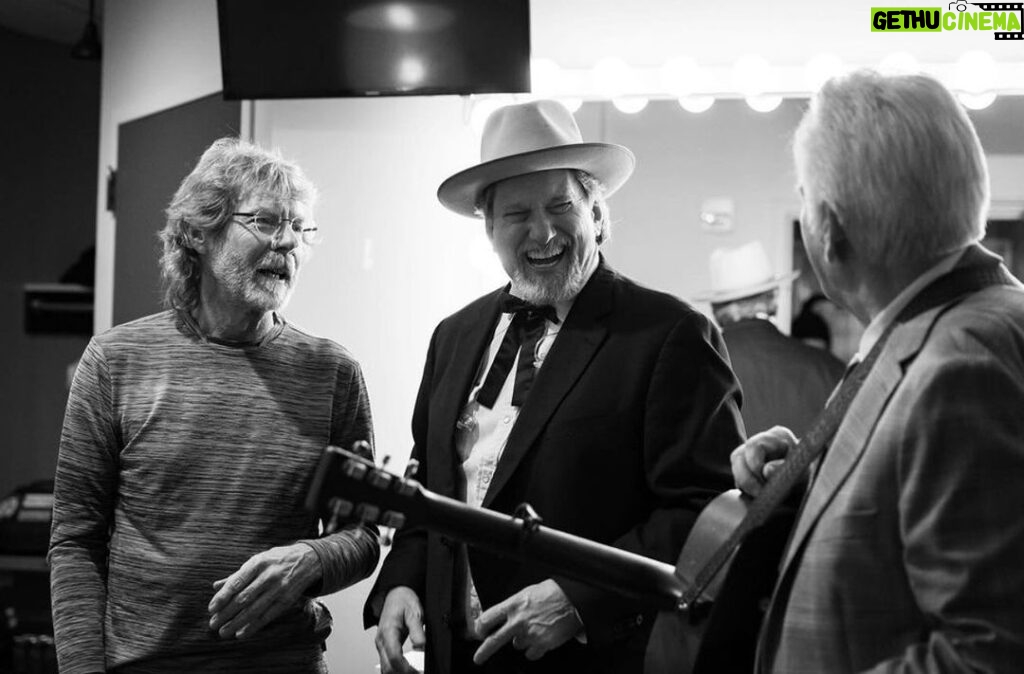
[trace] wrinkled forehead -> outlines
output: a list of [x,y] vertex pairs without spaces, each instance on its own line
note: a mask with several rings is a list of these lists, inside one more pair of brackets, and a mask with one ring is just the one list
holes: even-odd
[[262,211],[289,215],[293,217],[312,217],[312,205],[302,195],[291,192],[280,193],[275,191],[261,190],[240,196],[236,211],[251,212]]

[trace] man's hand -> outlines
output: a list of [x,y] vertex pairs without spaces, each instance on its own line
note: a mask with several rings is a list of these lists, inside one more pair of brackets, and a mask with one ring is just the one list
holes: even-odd
[[415,674],[416,671],[404,657],[402,647],[407,635],[410,639],[414,648],[422,649],[425,645],[422,605],[415,592],[410,587],[398,586],[389,591],[384,602],[379,619],[375,643],[379,656],[382,674]]
[[321,564],[314,550],[306,544],[298,543],[287,546],[276,547],[253,556],[229,577],[215,581],[213,585],[216,592],[209,604],[210,628],[217,631],[221,638],[242,638],[251,636],[290,607],[297,603],[305,590],[322,578]]
[[730,458],[733,475],[737,488],[752,496],[757,496],[772,473],[779,469],[788,453],[797,443],[797,438],[788,428],[777,426],[754,435],[733,451]]
[[537,660],[550,650],[558,647],[581,632],[583,626],[574,608],[562,589],[555,581],[549,579],[537,584],[529,586],[482,613],[475,622],[474,629],[478,636],[486,639],[473,656],[474,662],[480,665],[507,643],[511,642],[514,648],[525,651],[525,657],[530,660]]

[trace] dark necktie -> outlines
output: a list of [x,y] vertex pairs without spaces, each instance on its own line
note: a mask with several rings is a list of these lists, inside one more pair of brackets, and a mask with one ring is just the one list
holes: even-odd
[[492,409],[515,361],[517,353],[521,352],[515,377],[512,399],[512,404],[518,407],[523,404],[532,385],[535,371],[533,363],[537,345],[544,333],[546,319],[558,325],[559,321],[553,307],[532,305],[504,291],[498,300],[502,313],[512,313],[513,317],[484,381],[476,396],[477,401],[482,405]]

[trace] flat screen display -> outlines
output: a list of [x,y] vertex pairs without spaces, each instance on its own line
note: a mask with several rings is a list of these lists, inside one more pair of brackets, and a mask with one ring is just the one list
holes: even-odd
[[529,0],[217,0],[224,95],[226,99],[342,97],[529,92],[530,49]]

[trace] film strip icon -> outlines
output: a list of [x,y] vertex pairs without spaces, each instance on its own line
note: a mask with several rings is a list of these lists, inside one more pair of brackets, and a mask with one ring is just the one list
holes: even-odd
[[[1021,18],[1021,25],[1024,26],[1024,2],[1010,3],[1001,2],[989,3],[973,3],[954,3],[958,5],[963,4],[969,4],[979,8],[985,11],[1004,11],[1020,12]],[[994,31],[994,39],[999,40],[1013,40],[1024,41],[1024,28],[1020,31]]]

